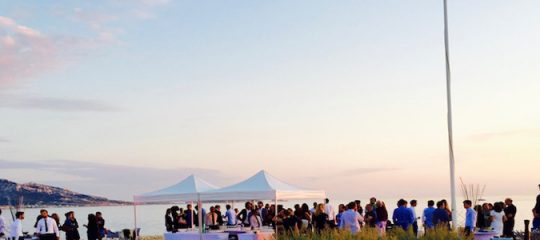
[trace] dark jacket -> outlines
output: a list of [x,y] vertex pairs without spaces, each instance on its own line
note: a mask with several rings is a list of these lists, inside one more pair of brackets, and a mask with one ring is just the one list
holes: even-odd
[[62,227],[62,228],[66,233],[66,240],[76,240],[80,239],[80,235],[78,231],[78,227],[79,227],[77,220],[75,218],[73,221],[68,218],[69,219],[66,219]]

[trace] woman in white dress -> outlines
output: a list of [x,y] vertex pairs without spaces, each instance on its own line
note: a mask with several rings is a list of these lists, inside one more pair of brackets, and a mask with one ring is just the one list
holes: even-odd
[[500,202],[496,202],[498,203],[495,203],[493,209],[490,213],[491,223],[491,227],[493,231],[497,233],[497,236],[501,236],[503,233],[503,224],[505,220],[506,222],[506,217],[504,211],[503,212],[504,207],[504,203]]

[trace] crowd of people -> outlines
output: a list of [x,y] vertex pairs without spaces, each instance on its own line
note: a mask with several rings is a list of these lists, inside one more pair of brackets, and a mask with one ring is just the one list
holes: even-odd
[[[285,208],[281,205],[270,204],[261,202],[245,202],[242,211],[227,204],[223,212],[220,205],[211,206],[208,212],[202,207],[201,213],[202,225],[213,230],[223,226],[237,226],[253,228],[269,227],[291,233],[321,232],[330,229],[344,229],[356,233],[367,227],[375,228],[382,237],[386,234],[387,229],[399,227],[407,231],[411,229],[417,235],[421,226],[425,232],[438,228],[452,229],[451,222],[455,217],[450,209],[447,201],[443,199],[436,202],[432,200],[427,201],[427,206],[419,213],[417,200],[408,201],[400,199],[393,210],[391,219],[385,202],[372,197],[366,205],[362,205],[359,199],[346,204],[339,204],[336,211],[328,198],[324,203],[314,202],[311,208],[306,204],[297,204],[292,208]],[[508,237],[514,237],[515,217],[517,213],[517,209],[511,198],[506,198],[504,201],[479,205],[475,205],[471,200],[465,200],[462,205],[465,210],[465,220],[463,224],[463,231],[467,236],[475,231],[493,231],[497,236]],[[165,219],[166,230],[173,233],[181,229],[199,226],[199,210],[188,204],[186,209],[174,206],[166,210]],[[533,211],[533,229],[540,229],[540,195],[538,195],[536,205]]]
[[[75,213],[72,211],[65,213],[65,220],[62,225],[58,214],[54,213],[50,215],[46,209],[41,209],[40,213],[37,217],[34,226],[35,230],[33,234],[41,240],[59,240],[60,238],[61,231],[65,232],[65,240],[77,240],[81,239],[79,232],[79,223],[75,217]],[[86,229],[87,237],[88,240],[102,240],[105,236],[106,232],[105,225],[105,221],[100,211],[93,214],[88,214],[88,223],[83,225]],[[10,229],[9,240],[21,240],[25,238],[23,231],[23,226],[22,222],[25,218],[24,212],[15,212],[15,221],[11,224]],[[1,215],[1,209],[0,211],[0,233],[3,233],[0,237],[4,236],[4,221]]]

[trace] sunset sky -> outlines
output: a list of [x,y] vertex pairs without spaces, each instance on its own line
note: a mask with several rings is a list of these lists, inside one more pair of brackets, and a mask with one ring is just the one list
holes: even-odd
[[[19,182],[35,181],[69,188],[76,191],[122,199],[174,183],[194,172],[219,186],[233,183],[265,169],[280,179],[307,187],[323,189],[336,198],[366,198],[372,196],[447,196],[449,192],[442,1],[365,0],[361,1],[222,1],[115,0],[105,1],[0,1],[0,177]],[[453,84],[455,149],[457,173],[465,182],[487,185],[486,194],[536,195],[540,162],[540,1],[477,0],[449,0],[450,41]]]

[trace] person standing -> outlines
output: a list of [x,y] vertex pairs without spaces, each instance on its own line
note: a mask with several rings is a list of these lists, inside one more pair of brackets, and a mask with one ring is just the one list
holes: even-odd
[[450,230],[450,224],[449,226],[450,218],[450,217],[443,201],[438,201],[436,205],[437,209],[434,210],[433,215],[433,225],[436,227],[446,227]]
[[36,229],[36,232],[39,237],[40,240],[56,240],[60,238],[60,234],[59,231],[58,226],[55,220],[50,217],[49,218],[48,211],[44,209],[40,209],[40,214],[42,218],[38,221]]
[[393,215],[393,221],[395,225],[400,226],[403,230],[408,231],[409,227],[413,224],[414,221],[414,217],[412,212],[411,209],[407,208],[407,201],[403,199],[400,199],[397,204],[398,207],[394,210]]
[[433,214],[435,210],[434,206],[435,204],[433,200],[429,200],[428,203],[428,207],[424,209],[423,213],[422,222],[423,220],[424,231],[426,232],[429,230],[434,228],[433,219]]
[[513,200],[510,198],[506,198],[504,203],[505,203],[504,213],[505,213],[506,220],[503,225],[503,236],[506,237],[510,238],[514,238],[514,234],[515,218],[517,211],[517,207],[513,204]]
[[378,218],[377,214],[375,210],[371,204],[367,204],[365,207],[365,215],[364,217],[366,225],[367,226],[374,228],[376,227],[376,223],[378,222]]
[[249,227],[250,225],[250,219],[251,211],[253,208],[253,206],[251,202],[246,202],[245,204],[245,208],[242,210],[240,212],[237,216],[241,223],[242,224],[246,227]]
[[386,229],[388,220],[388,212],[384,202],[379,200],[380,201],[376,201],[376,206],[375,211],[377,215],[377,221],[376,223],[379,234],[380,237],[384,237],[386,233]]
[[413,228],[413,232],[415,236],[418,236],[418,219],[416,209],[417,204],[417,200],[414,200],[414,199],[410,201],[410,205],[411,205],[410,209],[412,212],[414,219],[412,226]]
[[234,211],[231,206],[232,205],[227,204],[226,206],[226,210],[227,226],[233,226],[237,225],[236,213]]
[[97,240],[98,238],[99,233],[98,230],[98,225],[96,217],[94,214],[89,214],[88,217],[88,223],[87,225],[83,225],[87,228],[87,240]]
[[216,212],[215,211],[215,207],[211,205],[209,213],[206,214],[205,218],[205,222],[208,226],[210,229],[214,229],[219,228],[218,225],[217,219],[218,217]]
[[504,211],[503,212],[504,207],[504,203],[502,202],[496,202],[494,205],[493,209],[490,213],[491,219],[491,227],[493,231],[497,233],[497,236],[502,236],[503,232],[504,222],[506,221],[506,217]]
[[10,238],[13,240],[24,240],[23,230],[22,225],[22,220],[24,220],[24,212],[16,212],[15,217],[16,215],[16,219],[12,224],[10,228]]
[[66,233],[66,240],[78,240],[80,239],[80,235],[78,231],[79,226],[73,211],[71,211],[65,214],[66,218],[62,228]]
[[313,220],[315,227],[317,233],[320,234],[325,228],[327,222],[328,216],[324,211],[325,211],[325,207],[324,204],[319,204],[316,209],[314,215]]
[[4,237],[5,235],[5,221],[3,217],[1,216],[2,214],[2,210],[0,209],[0,238]]
[[335,214],[334,207],[329,203],[329,199],[327,197],[325,200],[325,212],[328,216],[328,222],[327,222],[330,228],[332,229],[336,227]]
[[466,236],[470,236],[471,232],[473,232],[476,224],[475,222],[477,217],[477,215],[476,211],[472,209],[472,201],[468,200],[463,201],[463,205],[466,210],[465,227],[464,231]]
[[[540,194],[538,195],[537,195],[536,199],[536,203],[534,208],[534,212],[535,210],[536,214],[540,214]],[[538,186],[540,190],[540,183]]]
[[351,202],[347,205],[348,209],[348,210],[343,213],[341,217],[340,229],[344,229],[348,230],[353,234],[357,233],[361,231],[361,227],[360,225],[364,220],[364,219],[358,212],[357,208],[357,204],[355,202]]
[[104,226],[105,226],[105,220],[102,216],[102,213],[98,211],[98,212],[95,213],[96,221],[98,229],[98,239],[101,240],[105,237],[106,230]]

